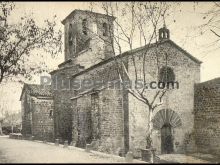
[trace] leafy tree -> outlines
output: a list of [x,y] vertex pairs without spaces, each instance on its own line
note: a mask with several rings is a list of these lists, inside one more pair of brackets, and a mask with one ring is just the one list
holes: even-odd
[[0,29],[0,81],[1,84],[3,80],[10,78],[14,78],[19,76],[27,78],[31,78],[31,75],[41,73],[47,70],[47,67],[44,62],[36,64],[32,64],[31,57],[33,56],[33,52],[37,50],[42,53],[40,56],[41,58],[46,57],[43,54],[47,55],[49,53],[54,57],[61,51],[62,43],[62,35],[61,31],[56,30],[56,23],[55,21],[56,15],[52,21],[47,19],[44,21],[44,25],[40,26],[36,23],[34,19],[29,16],[22,17],[19,22],[20,23],[9,24],[10,15],[14,10],[15,4],[12,2],[0,2],[0,12],[2,13],[0,18],[1,22]]

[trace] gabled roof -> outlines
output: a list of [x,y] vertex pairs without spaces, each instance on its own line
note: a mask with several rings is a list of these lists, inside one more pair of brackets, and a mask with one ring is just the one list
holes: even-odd
[[117,19],[116,18],[116,17],[104,14],[94,12],[87,10],[83,10],[75,9],[77,10],[73,10],[65,19],[61,21],[62,24],[66,24],[65,23],[68,18],[72,17],[77,13],[81,12],[82,13],[92,14],[95,15],[99,15],[103,17],[107,17],[113,20]]
[[72,62],[72,59],[69,59],[65,61],[58,65],[59,68],[68,63]]
[[[51,75],[57,72],[61,71],[75,67],[75,70],[78,74],[78,70],[80,70],[84,69],[84,66],[83,66],[79,64],[75,64],[77,65],[73,65],[61,67],[57,69],[50,72],[49,74],[51,74]],[[69,60],[65,63],[65,62],[60,64],[60,66],[65,65],[65,64],[70,62],[73,60],[71,59]]]
[[167,40],[163,40],[158,42],[159,43],[154,43],[148,44],[144,46],[128,51],[125,52],[121,54],[114,57],[112,57],[100,62],[100,63],[94,65],[84,70],[73,75],[71,76],[74,77],[75,77],[84,73],[97,67],[107,63],[116,59],[131,55],[138,52],[139,51],[141,51],[147,48],[151,48],[165,43],[169,43],[179,50],[179,51],[183,52],[183,54],[195,62],[195,63],[200,64],[203,62],[199,60],[193,56],[185,50],[172,41],[173,40],[167,39]]
[[195,62],[199,64],[200,64],[203,62],[201,61],[195,57],[185,50],[178,45],[174,42],[171,40],[167,40],[172,44],[178,49],[184,53],[185,55]]
[[179,50],[179,51],[183,52],[186,56],[195,62],[199,64],[203,63],[202,62],[189,53],[174,42],[172,40],[168,39],[160,41],[158,43],[154,43],[148,44],[144,46],[128,51],[125,52],[121,55],[126,54],[132,54],[142,50],[146,48],[149,48],[157,46],[164,43],[169,43]]
[[52,94],[52,89],[51,85],[45,85],[31,84],[27,84],[25,83],[22,90],[21,96],[20,97],[20,101],[26,89],[27,90],[28,90],[31,96],[41,96],[46,97],[50,97],[54,96]]

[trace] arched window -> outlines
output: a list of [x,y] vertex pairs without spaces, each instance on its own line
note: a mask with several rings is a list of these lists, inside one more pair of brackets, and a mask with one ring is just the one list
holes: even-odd
[[87,19],[83,19],[82,24],[82,30],[83,34],[87,35]]
[[108,28],[107,23],[103,23],[103,36],[107,36],[108,32],[108,30],[107,32]]
[[159,81],[162,82],[166,82],[164,83],[169,82],[174,82],[175,80],[175,75],[172,68],[164,66],[164,68],[163,66],[160,70],[159,77]]

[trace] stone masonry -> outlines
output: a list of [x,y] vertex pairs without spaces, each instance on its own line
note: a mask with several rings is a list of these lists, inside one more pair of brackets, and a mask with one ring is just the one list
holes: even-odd
[[195,142],[197,147],[197,151],[205,153],[210,153],[219,155],[220,153],[220,79],[216,77],[216,79],[211,80],[202,83],[196,84],[195,89],[195,108],[194,112],[195,116],[195,122],[194,126],[195,134]]

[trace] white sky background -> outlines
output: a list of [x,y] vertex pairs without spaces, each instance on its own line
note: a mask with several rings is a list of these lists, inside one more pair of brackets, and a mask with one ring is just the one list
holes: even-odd
[[[203,63],[201,66],[201,81],[206,81],[220,76],[220,43],[216,43],[213,47],[208,45],[218,39],[211,31],[207,31],[207,32],[200,36],[197,30],[195,27],[204,23],[207,21],[203,19],[204,15],[201,14],[211,9],[213,2],[201,2],[194,8],[194,2],[182,2],[182,4],[174,11],[174,15],[166,21],[167,26],[170,30],[171,34],[170,38],[176,43],[195,57],[202,61]],[[37,21],[41,22],[45,19],[51,19],[55,14],[57,17],[57,27],[63,30],[63,26],[61,22],[67,15],[75,9],[89,10],[90,4],[89,2],[16,2],[16,7],[11,16],[10,22],[14,22],[18,21],[20,17],[26,14],[31,14]],[[0,106],[4,101],[4,105],[6,103],[11,111],[16,111],[20,110],[20,103],[19,98],[21,93],[22,85],[17,83],[9,83],[5,85],[1,83],[0,90]],[[49,55],[44,60],[48,66],[52,69],[56,69],[58,64],[64,61],[64,54],[62,54],[53,60]],[[36,77],[32,83],[39,82],[40,77]],[[101,11],[93,9],[94,11],[99,12]],[[198,35],[200,37],[194,37]]]

